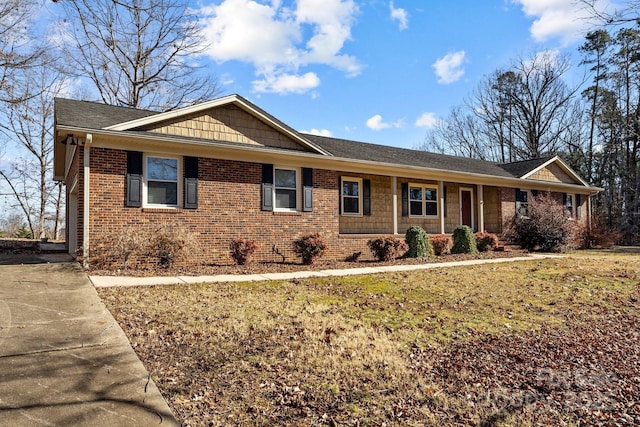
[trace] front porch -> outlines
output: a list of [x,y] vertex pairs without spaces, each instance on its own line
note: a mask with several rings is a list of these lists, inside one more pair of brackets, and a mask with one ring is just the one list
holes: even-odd
[[451,234],[458,225],[467,225],[475,231],[487,231],[498,234],[502,232],[503,219],[502,204],[504,197],[502,193],[516,190],[478,184],[429,180],[409,179],[400,177],[362,174],[364,175],[340,176],[340,203],[339,230],[340,236],[375,235],[404,235],[408,227],[417,225],[423,228],[430,234]]

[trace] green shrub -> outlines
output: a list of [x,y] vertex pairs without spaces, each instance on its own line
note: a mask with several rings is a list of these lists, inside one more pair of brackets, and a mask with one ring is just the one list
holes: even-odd
[[433,236],[429,236],[430,241],[433,248],[434,254],[437,256],[441,256],[449,253],[452,246],[452,241],[450,237],[446,235],[437,235]]
[[408,245],[403,241],[391,236],[383,237],[370,240],[367,243],[374,257],[375,258],[380,261],[387,261],[398,257],[408,249]]
[[412,226],[407,229],[406,233],[405,240],[409,248],[406,254],[406,257],[415,258],[423,258],[434,254],[429,238],[425,230],[419,226]]
[[557,202],[550,193],[544,193],[528,203],[528,216],[514,216],[505,233],[508,238],[528,251],[539,250],[546,252],[561,252],[572,248],[579,239],[575,238],[578,230],[574,221],[567,217],[564,206]]
[[29,239],[33,238],[33,235],[30,230],[27,226],[28,225],[24,224],[20,226],[20,228],[14,233],[13,237],[16,238],[22,238]]
[[454,231],[453,236],[453,246],[451,249],[451,254],[458,254],[467,253],[474,254],[478,252],[478,251],[472,229],[466,225],[462,225],[457,227]]
[[250,262],[254,253],[258,247],[255,240],[242,238],[239,238],[231,240],[230,245],[230,255],[237,265],[244,265]]
[[478,232],[474,234],[475,239],[477,248],[479,252],[485,252],[496,249],[499,243],[499,239],[498,239],[497,235],[485,231],[481,232]]
[[321,257],[328,247],[326,243],[319,233],[314,233],[309,235],[301,237],[293,242],[293,248],[295,253],[302,258],[302,262],[306,265],[310,265],[314,263],[316,258]]

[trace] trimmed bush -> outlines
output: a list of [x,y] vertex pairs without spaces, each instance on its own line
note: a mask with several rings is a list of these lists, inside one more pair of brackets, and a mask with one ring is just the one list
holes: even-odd
[[479,232],[474,234],[475,239],[477,248],[479,252],[483,252],[492,251],[498,246],[499,240],[497,236],[493,233],[489,233],[486,231],[482,231],[484,232]]
[[312,234],[299,238],[293,242],[293,249],[296,254],[302,258],[303,265],[312,265],[315,261],[315,259],[322,256],[324,252],[328,249],[328,245],[319,233],[312,233]]
[[367,243],[374,257],[375,258],[380,261],[388,261],[397,258],[408,249],[408,245],[403,241],[394,237],[390,236],[388,237],[383,237],[370,240]]
[[230,255],[237,265],[244,265],[250,262],[254,253],[258,247],[255,240],[242,238],[233,239],[230,243]]
[[466,225],[462,225],[457,227],[454,231],[453,236],[453,246],[451,249],[451,254],[460,254],[467,253],[474,254],[478,252],[474,235],[472,229]]
[[538,250],[546,252],[560,252],[572,249],[577,241],[576,235],[578,228],[573,220],[567,217],[564,206],[557,202],[550,193],[546,193],[529,202],[528,211],[528,216],[514,216],[505,234],[514,242],[529,251]]
[[405,240],[409,248],[406,254],[406,257],[415,258],[421,258],[434,255],[433,248],[426,232],[421,226],[412,226],[407,229],[406,233]]
[[452,241],[450,237],[446,235],[433,235],[429,237],[430,241],[433,248],[434,254],[437,256],[441,256],[449,253],[452,246]]

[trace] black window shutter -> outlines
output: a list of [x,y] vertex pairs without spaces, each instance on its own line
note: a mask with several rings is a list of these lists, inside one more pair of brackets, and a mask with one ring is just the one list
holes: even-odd
[[533,198],[537,198],[538,194],[538,190],[534,190],[536,189],[532,190],[531,189],[531,193]]
[[338,177],[338,193],[339,197],[338,208],[338,214],[342,214],[343,190],[344,192],[343,187],[342,177]]
[[313,212],[313,168],[303,168],[303,212]]
[[580,219],[581,217],[581,196],[580,194],[576,194],[576,219]]
[[567,193],[563,193],[563,203],[562,201],[563,206],[566,206],[567,204]]
[[262,164],[262,183],[261,187],[262,191],[262,198],[261,209],[265,211],[273,211],[273,187],[274,189],[273,180],[274,180],[273,173],[273,164]]
[[127,186],[126,191],[126,207],[141,207],[142,191],[143,154],[143,152],[127,151],[127,167],[126,182]]
[[368,179],[363,179],[363,187],[362,191],[363,197],[363,213],[366,217],[371,215],[371,181]]
[[409,194],[408,183],[402,183],[401,185],[402,201],[402,216],[408,216],[409,212]]
[[443,193],[444,211],[444,217],[447,217],[447,189],[446,185],[443,185],[442,190],[443,188]]
[[198,157],[184,157],[185,170],[184,189],[185,190],[184,201],[184,208],[189,209],[198,209]]

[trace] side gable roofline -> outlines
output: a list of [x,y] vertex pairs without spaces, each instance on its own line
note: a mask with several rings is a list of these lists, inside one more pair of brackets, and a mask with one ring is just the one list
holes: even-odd
[[332,154],[305,138],[285,124],[244,98],[237,94],[233,94],[206,102],[170,111],[132,120],[114,125],[105,128],[106,130],[125,131],[152,124],[207,110],[213,108],[230,104],[234,104],[255,117],[269,125],[277,129],[302,145],[307,147],[320,154],[332,156]]
[[589,184],[584,181],[576,172],[559,157],[556,155],[551,158],[539,166],[519,178],[526,179],[537,172],[543,169],[552,163],[559,163],[560,167],[572,178],[586,187],[589,187]]

